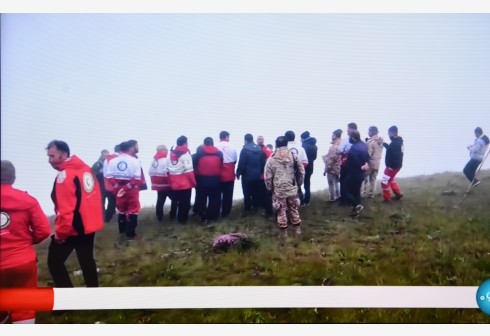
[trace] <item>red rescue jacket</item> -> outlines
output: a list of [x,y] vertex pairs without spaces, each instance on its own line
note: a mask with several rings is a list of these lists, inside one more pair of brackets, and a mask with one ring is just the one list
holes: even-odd
[[60,166],[60,170],[54,184],[51,196],[55,206],[56,217],[55,224],[55,232],[59,240],[64,240],[70,236],[74,236],[84,234],[89,234],[100,230],[104,227],[101,194],[99,185],[89,166],[84,163],[81,159],[74,155],[63,162]]
[[25,192],[13,188],[12,185],[1,183],[0,205],[1,215],[0,238],[0,270],[18,266],[35,261],[36,259],[36,253],[33,245],[40,243],[44,240],[49,237],[51,230],[49,220],[42,210],[37,200]]

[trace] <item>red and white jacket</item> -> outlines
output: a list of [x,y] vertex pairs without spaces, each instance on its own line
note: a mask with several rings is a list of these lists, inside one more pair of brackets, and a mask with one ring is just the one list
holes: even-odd
[[221,171],[221,177],[220,175],[221,182],[230,182],[235,181],[235,172],[236,164],[238,157],[237,151],[229,142],[225,141],[220,141],[216,146],[223,154],[223,168]]
[[103,218],[102,201],[100,188],[91,168],[75,155],[73,155],[60,164],[58,175],[54,183],[53,189],[51,197],[55,206],[56,217],[55,222],[55,234],[58,239],[64,240],[70,236],[74,236],[93,233],[102,229],[104,225]]
[[40,243],[49,237],[51,230],[49,220],[42,210],[37,200],[25,192],[13,188],[12,185],[1,183],[0,206],[1,213],[0,236],[0,270],[11,268],[36,261],[36,253],[33,245]]
[[115,158],[119,156],[119,154],[118,153],[115,153],[108,155],[104,161],[103,166],[104,186],[106,191],[109,192],[114,192],[112,185],[110,184],[108,179],[107,176],[107,169],[110,161]]
[[152,190],[161,191],[166,191],[170,190],[170,185],[168,179],[168,161],[166,152],[158,152],[154,155],[152,164],[149,170],[149,174],[151,181],[152,186]]
[[196,185],[196,181],[193,166],[192,158],[188,149],[186,146],[177,146],[170,154],[170,159],[168,163],[168,178],[170,186],[172,190],[185,190],[194,188]]
[[130,154],[123,152],[117,157],[111,160],[107,168],[107,178],[113,189],[116,194],[122,189],[129,190],[138,190],[140,186],[145,182],[142,179],[142,168],[139,160]]

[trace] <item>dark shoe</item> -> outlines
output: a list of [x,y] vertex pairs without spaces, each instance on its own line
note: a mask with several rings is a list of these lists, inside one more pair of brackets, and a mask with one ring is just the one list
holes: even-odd
[[402,199],[404,195],[402,194],[398,194],[394,196],[394,200],[398,200]]

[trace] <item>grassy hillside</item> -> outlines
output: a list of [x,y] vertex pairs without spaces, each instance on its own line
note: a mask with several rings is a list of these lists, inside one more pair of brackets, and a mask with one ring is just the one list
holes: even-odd
[[[364,200],[365,209],[359,219],[353,220],[348,216],[350,209],[327,203],[326,191],[313,194],[311,206],[300,209],[303,222],[303,235],[297,239],[291,231],[288,239],[281,242],[275,224],[259,215],[241,217],[241,203],[236,204],[232,218],[207,226],[201,226],[196,218],[186,225],[168,222],[161,224],[154,219],[153,209],[146,209],[140,217],[139,233],[144,239],[122,248],[115,247],[117,224],[113,221],[96,237],[96,257],[100,273],[100,286],[131,286],[262,285],[266,286],[283,285],[403,285],[478,286],[490,273],[490,171],[483,171],[482,182],[466,199],[462,206],[458,206],[467,187],[467,182],[461,174],[450,173],[399,180],[405,198],[390,205],[382,204],[380,195],[373,199]],[[250,309],[87,311],[73,311],[55,317],[48,313],[38,313],[38,323],[93,323],[97,321],[108,323],[396,323],[490,323],[490,318],[476,309]],[[217,255],[210,250],[213,238],[219,234],[237,231],[250,235],[258,244],[258,248],[241,253],[234,251]],[[40,263],[40,284],[44,286],[50,278],[46,266],[47,242],[39,247]],[[71,272],[79,270],[75,255],[71,255],[68,265]],[[82,277],[71,275],[76,286],[84,286]]]

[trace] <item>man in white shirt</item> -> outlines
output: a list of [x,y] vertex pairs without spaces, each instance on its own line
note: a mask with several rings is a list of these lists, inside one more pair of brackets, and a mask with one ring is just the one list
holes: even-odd
[[223,168],[221,172],[220,178],[221,182],[221,194],[220,198],[221,202],[221,216],[224,218],[230,214],[232,206],[233,199],[233,195],[235,179],[235,168],[237,160],[237,152],[233,145],[232,146],[229,142],[230,133],[226,131],[223,131],[219,133],[220,141],[216,146],[218,150],[222,152],[223,156]]

